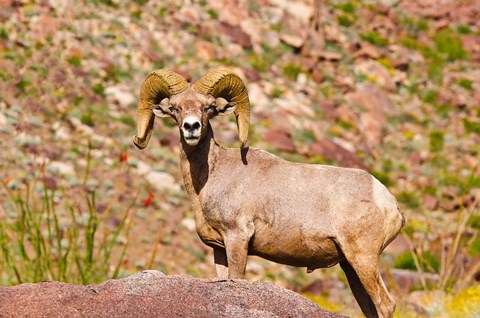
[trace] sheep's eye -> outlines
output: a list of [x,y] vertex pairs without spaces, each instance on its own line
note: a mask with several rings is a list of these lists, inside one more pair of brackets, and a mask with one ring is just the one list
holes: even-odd
[[214,104],[212,104],[210,105],[204,109],[206,112],[210,112],[215,110],[216,109],[216,105]]

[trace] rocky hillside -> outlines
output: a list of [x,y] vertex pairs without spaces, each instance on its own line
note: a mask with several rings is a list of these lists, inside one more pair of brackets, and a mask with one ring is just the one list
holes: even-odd
[[[400,237],[382,256],[387,282],[398,299],[423,314],[442,309],[480,279],[480,214],[479,210],[480,192],[480,1],[429,0],[425,1],[355,0],[172,1],[68,0],[0,0],[0,283],[13,284],[51,279],[83,283],[97,282],[145,269],[159,269],[167,273],[213,277],[212,253],[196,236],[190,203],[184,191],[178,164],[178,131],[172,120],[156,120],[153,140],[145,151],[136,150],[130,140],[135,131],[136,101],[142,80],[152,69],[171,68],[193,81],[212,68],[227,67],[241,76],[247,84],[252,106],[250,146],[266,149],[288,160],[364,168],[379,178],[397,198],[408,222]],[[340,269],[321,270],[307,276],[304,269],[288,268],[253,257],[248,264],[248,279],[272,281],[300,292],[310,292],[315,299],[349,314],[354,302]],[[213,124],[217,140],[224,145],[238,147],[234,118],[217,118]],[[417,290],[441,292],[441,306],[419,299]]]

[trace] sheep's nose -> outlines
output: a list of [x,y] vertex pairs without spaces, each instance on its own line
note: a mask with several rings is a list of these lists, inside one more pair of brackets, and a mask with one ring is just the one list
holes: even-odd
[[184,122],[183,127],[184,129],[188,131],[192,131],[196,130],[200,128],[200,123],[197,121],[193,121],[195,122]]

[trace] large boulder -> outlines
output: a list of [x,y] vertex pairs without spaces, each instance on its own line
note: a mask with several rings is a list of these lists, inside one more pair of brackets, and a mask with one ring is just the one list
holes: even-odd
[[96,285],[82,286],[56,282],[45,282],[34,284],[24,284],[12,287],[0,287],[0,317],[7,317],[158,317],[194,317],[198,318],[227,317],[343,317],[339,315],[323,310],[314,303],[293,292],[266,282],[254,282],[243,280],[198,279],[187,276],[167,276],[157,271],[143,271],[123,279],[112,280]]

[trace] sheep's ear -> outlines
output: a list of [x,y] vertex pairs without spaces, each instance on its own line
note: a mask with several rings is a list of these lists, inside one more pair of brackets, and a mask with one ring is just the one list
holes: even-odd
[[237,107],[237,103],[235,102],[227,102],[225,99],[221,98],[217,98],[216,101],[216,109],[219,115],[229,115],[234,112]]
[[169,100],[168,98],[164,98],[158,105],[154,105],[153,110],[153,112],[156,116],[161,117],[170,117],[172,112],[172,108],[169,104]]

